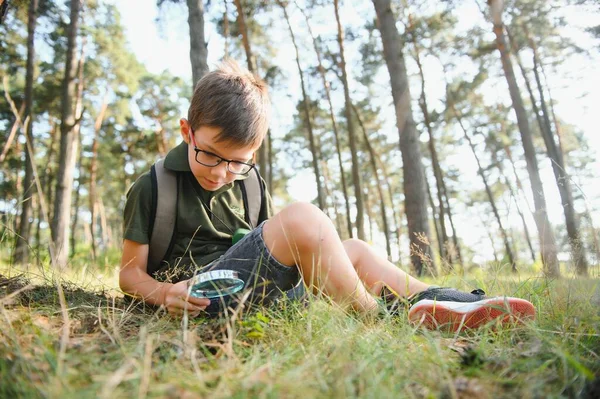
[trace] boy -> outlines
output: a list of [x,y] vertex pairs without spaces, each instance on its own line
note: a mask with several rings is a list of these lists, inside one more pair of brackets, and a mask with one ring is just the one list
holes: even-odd
[[[151,230],[152,184],[150,173],[143,174],[130,189],[124,213],[124,241],[120,281],[121,290],[152,304],[163,306],[172,314],[188,311],[193,317],[203,311],[217,313],[236,301],[230,297],[223,301],[189,296],[189,280],[197,271],[228,269],[237,271],[248,289],[252,290],[250,298],[268,304],[296,285],[302,277],[305,286],[314,291],[321,291],[335,301],[363,313],[377,313],[380,306],[375,297],[381,295],[390,308],[397,306],[398,298],[407,298],[412,295],[410,318],[427,324],[459,322],[473,327],[510,312],[519,317],[534,317],[534,308],[529,302],[514,298],[486,298],[480,289],[469,294],[450,289],[432,287],[410,276],[380,256],[363,241],[353,239],[342,242],[332,223],[320,209],[308,203],[294,203],[273,216],[270,196],[266,194],[260,211],[259,224],[238,243],[232,246],[232,234],[239,228],[251,228],[243,216],[244,202],[239,182],[253,172],[255,155],[267,131],[270,118],[270,102],[265,84],[260,80],[230,60],[203,77],[196,86],[187,117],[180,120],[180,133],[184,141],[168,153],[164,161],[164,168],[177,172],[178,188],[176,227],[170,250],[158,271],[147,272],[148,246]],[[490,312],[490,307],[502,309],[496,312]]]

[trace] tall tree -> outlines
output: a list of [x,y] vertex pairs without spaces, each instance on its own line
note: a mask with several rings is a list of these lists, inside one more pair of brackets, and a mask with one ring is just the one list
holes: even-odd
[[396,20],[391,9],[390,0],[373,0],[381,33],[385,58],[391,82],[392,94],[396,115],[396,122],[400,138],[400,149],[402,154],[404,177],[405,212],[407,217],[408,231],[411,247],[411,262],[417,274],[422,275],[427,266],[425,258],[431,259],[431,250],[428,244],[429,231],[424,174],[422,162],[419,137],[413,117],[411,106],[411,99],[405,62],[402,52],[402,40],[395,24]]
[[317,197],[319,208],[326,211],[325,196],[321,179],[321,174],[319,168],[319,158],[317,152],[317,148],[313,131],[308,94],[307,93],[304,75],[300,62],[300,56],[294,32],[291,25],[285,4],[281,1],[277,0],[277,2],[283,11],[290,35],[295,51],[297,69],[300,77],[302,97],[304,112],[304,120],[307,130],[310,149],[312,156],[313,169],[315,176],[317,191]]
[[516,115],[526,160],[535,206],[534,218],[540,239],[541,255],[545,273],[551,277],[560,277],[560,272],[557,254],[557,248],[553,231],[549,221],[546,209],[546,202],[540,175],[528,119],[516,79],[504,32],[504,25],[502,19],[504,4],[503,0],[487,0],[490,7],[494,33],[496,37],[496,45],[500,53],[502,65],[508,85],[514,111]]
[[[82,166],[83,158],[83,152],[81,140],[81,122],[77,122],[74,127],[74,135],[78,141],[77,146],[80,150],[77,154],[76,169],[78,176],[77,181],[77,185],[75,189],[75,198],[73,206],[73,217],[71,217],[72,224],[70,230],[71,237],[70,246],[70,256],[73,257],[75,253],[76,237],[76,231],[79,213],[79,206],[81,195],[81,191],[83,180],[83,170]],[[77,92],[75,108],[75,116],[78,121],[81,121],[83,114],[83,96],[85,84],[84,79],[85,49],[86,42],[85,37],[83,37],[80,54],[78,62],[78,75]]]
[[328,106],[329,114],[331,121],[331,126],[334,134],[337,159],[339,168],[342,187],[342,193],[344,198],[346,222],[348,233],[348,237],[353,237],[349,198],[345,174],[342,161],[341,152],[340,136],[331,97],[330,84],[326,76],[325,67],[323,66],[321,52],[317,43],[317,39],[313,33],[308,16],[305,11],[296,4],[297,8],[300,10],[304,17],[306,22],[309,34],[311,38],[314,50],[317,57],[318,64],[317,68],[323,85]]
[[79,21],[79,15],[82,0],[70,0],[70,21],[67,31],[67,47],[65,67],[65,73],[62,85],[61,104],[61,129],[59,165],[55,195],[54,210],[52,224],[52,237],[56,251],[57,265],[62,266],[66,265],[69,249],[68,235],[72,193],[73,179],[78,143],[74,128],[76,123],[75,114],[73,104],[76,97],[76,82],[77,64],[75,48]]
[[[378,194],[380,211],[381,215],[382,227],[386,243],[386,250],[389,259],[392,255],[391,247],[390,230],[388,224],[385,200],[382,187],[383,183],[380,177],[377,165],[377,158],[376,153],[370,141],[366,129],[358,111],[353,104],[353,110],[363,133],[363,139],[369,153],[369,159],[373,172],[374,178],[375,176],[374,183],[375,187]],[[372,228],[371,228],[369,233],[373,233]]]
[[362,185],[361,179],[357,145],[357,136],[353,118],[352,105],[350,94],[345,55],[343,36],[343,31],[339,14],[339,0],[334,0],[334,8],[337,25],[337,39],[339,47],[340,65],[341,76],[344,92],[345,108],[344,108],[347,125],[348,134],[352,163],[352,171],[353,183],[355,191],[356,207],[357,214],[356,219],[357,235],[359,239],[365,240],[364,219],[364,207]]
[[[234,0],[237,12],[237,27],[239,32],[241,33],[243,46],[245,51],[248,70],[253,73],[258,74],[256,60],[252,50],[249,33],[246,22],[246,18],[242,0]],[[258,150],[258,158],[259,170],[268,181],[271,173],[269,169],[268,147],[270,140],[270,132],[265,139],[265,140]]]
[[[32,211],[32,197],[34,192],[33,171],[32,162],[36,162],[25,146],[25,175],[23,183],[22,211],[21,211],[18,234],[14,256],[14,263],[27,263],[29,258],[29,242],[31,227],[30,219]],[[25,126],[26,130],[27,139],[31,144],[31,148],[35,148],[33,141],[33,124],[34,120],[33,105],[33,89],[35,58],[35,33],[37,14],[38,0],[30,0],[28,11],[28,23],[26,79],[25,90],[25,107],[24,116],[28,121]]]
[[[197,83],[208,71],[207,57],[208,53],[207,44],[205,38],[205,26],[204,17],[205,11],[204,4],[204,0],[185,0],[188,10],[188,22],[190,41],[190,49],[189,53],[190,57],[192,72],[192,91]],[[174,3],[181,3],[183,0],[156,0],[159,8],[165,3],[171,2]]]
[[194,88],[197,83],[208,70],[207,58],[208,54],[207,45],[205,40],[204,27],[204,7],[203,0],[187,0],[188,12],[188,20],[190,39],[190,58],[192,69],[192,73],[193,83],[192,88]]
[[518,44],[511,32],[507,29],[509,35],[511,47],[523,76],[537,123],[546,147],[548,157],[550,158],[552,167],[563,208],[572,256],[572,260],[578,274],[587,275],[588,266],[585,248],[581,238],[578,218],[574,208],[574,202],[571,184],[571,179],[567,172],[562,149],[560,145],[560,137],[557,130],[559,145],[557,145],[546,102],[542,83],[539,71],[540,60],[537,51],[537,47],[528,32],[527,28],[522,26],[533,53],[533,70],[539,97],[539,107],[526,69],[520,57]]
[[572,253],[572,261],[579,275],[588,275],[588,265],[585,248],[581,238],[578,217],[574,207],[574,201],[570,177],[564,160],[564,156],[560,142],[560,135],[558,129],[558,124],[555,124],[558,140],[558,146],[555,140],[555,136],[551,125],[549,113],[545,98],[539,70],[541,65],[541,61],[538,55],[537,46],[527,32],[530,45],[533,51],[533,70],[538,90],[541,109],[544,122],[541,131],[544,140],[548,155],[551,160],[552,167],[562,204],[565,218],[567,231]]
[[108,105],[106,96],[105,96],[100,110],[94,124],[94,136],[91,149],[92,154],[91,155],[89,171],[89,206],[91,219],[90,228],[92,251],[92,256],[95,260],[97,256],[96,239],[95,231],[96,232],[97,203],[97,192],[96,188],[97,184],[98,158],[98,150],[100,137],[99,136],[102,124]]
[[441,236],[440,251],[440,256],[445,260],[444,265],[450,271],[453,267],[452,244],[450,243],[446,228],[446,216],[447,212],[444,199],[445,184],[443,174],[438,157],[436,147],[432,123],[428,105],[425,87],[425,78],[421,58],[419,46],[415,31],[412,15],[409,12],[408,19],[409,23],[408,26],[409,36],[412,40],[414,51],[414,57],[418,68],[421,81],[421,94],[419,98],[419,105],[423,114],[424,123],[429,136],[428,148],[430,152],[436,185],[436,189],[438,200],[439,220],[439,228]]
[[457,111],[453,103],[453,100],[449,100],[449,105],[455,115],[456,118],[470,147],[477,164],[478,173],[482,179],[488,199],[492,208],[495,217],[502,235],[507,256],[513,272],[517,271],[514,257],[505,228],[503,226],[501,218],[499,214],[493,194],[487,179],[475,146],[462,121],[462,116]]

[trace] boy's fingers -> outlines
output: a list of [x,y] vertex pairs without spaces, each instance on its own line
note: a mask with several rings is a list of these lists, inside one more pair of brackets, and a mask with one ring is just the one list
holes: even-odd
[[203,310],[201,307],[193,305],[193,304],[181,298],[175,298],[169,303],[168,308],[169,312],[176,311],[174,312],[181,313],[186,309],[190,312],[199,311]]
[[190,296],[186,298],[188,302],[198,306],[205,307],[209,305],[210,305],[210,299],[206,298],[198,298]]

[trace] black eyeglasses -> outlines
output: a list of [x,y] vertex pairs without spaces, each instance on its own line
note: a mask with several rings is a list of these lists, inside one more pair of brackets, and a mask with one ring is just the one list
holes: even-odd
[[255,166],[254,164],[233,160],[229,160],[211,152],[199,149],[195,142],[193,129],[191,129],[191,140],[194,147],[196,162],[204,166],[211,167],[215,167],[223,162],[227,163],[226,167],[228,172],[237,175],[247,175]]

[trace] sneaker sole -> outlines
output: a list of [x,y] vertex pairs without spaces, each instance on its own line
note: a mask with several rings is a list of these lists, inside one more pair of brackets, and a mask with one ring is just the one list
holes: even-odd
[[455,332],[461,329],[471,329],[480,327],[493,321],[499,322],[501,324],[518,323],[534,319],[536,313],[533,304],[523,299],[508,297],[496,297],[475,302],[467,303],[445,301],[421,300],[411,307],[408,314],[409,321],[414,324],[420,324],[431,329],[447,329]]

